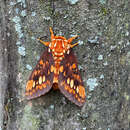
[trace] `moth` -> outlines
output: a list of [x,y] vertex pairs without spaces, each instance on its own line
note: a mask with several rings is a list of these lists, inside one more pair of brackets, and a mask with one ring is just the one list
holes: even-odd
[[62,94],[67,98],[74,103],[79,106],[82,106],[85,102],[86,97],[85,94],[85,89],[78,69],[77,60],[72,50],[72,48],[79,44],[78,43],[72,44],[71,45],[72,42],[77,36],[69,38],[68,41],[65,37],[61,36],[55,36],[52,30],[52,28],[50,28],[51,37],[51,41],[49,42],[45,42],[38,38],[39,41],[46,46],[47,46],[47,48],[43,53],[40,58],[40,59],[31,74],[28,81],[27,82],[25,96],[26,94],[27,99],[32,99],[38,97],[47,93],[51,88],[58,89],[59,89]]

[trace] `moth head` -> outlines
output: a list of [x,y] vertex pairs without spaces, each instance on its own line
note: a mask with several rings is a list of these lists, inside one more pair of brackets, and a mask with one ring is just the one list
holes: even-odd
[[51,38],[51,42],[45,42],[40,39],[37,39],[46,46],[48,46],[51,51],[56,54],[61,54],[68,53],[69,55],[69,50],[75,46],[79,44],[78,43],[72,44],[72,41],[79,36],[72,37],[67,40],[65,37],[61,36],[54,36],[54,34],[52,30],[52,28],[50,28]]

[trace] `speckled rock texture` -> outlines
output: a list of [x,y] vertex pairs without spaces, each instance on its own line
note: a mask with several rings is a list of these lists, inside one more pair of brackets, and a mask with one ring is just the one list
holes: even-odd
[[[0,4],[0,81],[0,130],[130,130],[130,1],[128,0],[51,0],[2,0]],[[79,45],[74,48],[74,51],[78,59],[79,67],[84,83],[86,91],[86,102],[84,106],[80,108],[66,99],[59,91],[51,91],[45,95],[33,100],[27,101],[24,97],[26,83],[40,56],[46,47],[37,41],[37,37],[42,37],[46,41],[50,41],[50,36],[49,27],[52,27],[56,35],[62,35],[67,38],[77,34],[78,36]]]

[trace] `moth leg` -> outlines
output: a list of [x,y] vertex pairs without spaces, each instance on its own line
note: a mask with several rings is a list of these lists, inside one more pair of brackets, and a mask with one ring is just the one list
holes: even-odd
[[68,39],[68,43],[70,43],[79,36],[75,36],[73,37],[72,37]]
[[45,45],[45,46],[49,46],[50,42],[46,42],[42,41],[39,37],[37,40],[41,43]]
[[76,43],[72,45],[69,46],[72,48],[80,43]]

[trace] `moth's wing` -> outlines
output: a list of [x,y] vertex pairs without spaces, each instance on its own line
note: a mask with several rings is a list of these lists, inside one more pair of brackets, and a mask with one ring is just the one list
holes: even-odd
[[32,73],[27,83],[26,88],[26,93],[25,91],[27,99],[30,99],[38,97],[45,94],[46,93],[52,88],[54,74],[55,73],[51,72],[51,65],[54,65],[54,60],[51,52],[50,51],[49,53],[47,48],[43,53],[38,62],[38,63]]
[[60,91],[71,101],[76,104],[76,105],[81,106],[85,103],[85,90],[82,79],[81,78],[78,68],[77,61],[75,56],[72,51],[71,49],[69,54],[65,54],[64,57],[64,58],[61,62],[60,67],[64,68],[63,69],[59,74],[59,78],[58,83]]

